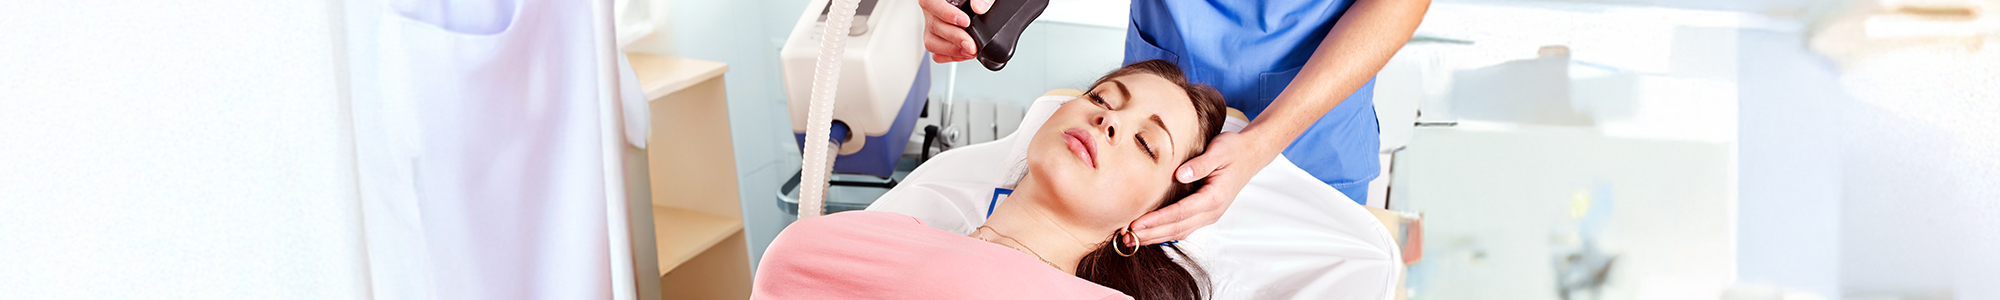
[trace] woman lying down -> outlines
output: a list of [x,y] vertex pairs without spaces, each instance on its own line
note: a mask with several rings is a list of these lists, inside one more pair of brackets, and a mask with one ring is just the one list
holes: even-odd
[[1010,196],[969,237],[929,227],[913,217],[879,211],[857,211],[800,219],[782,232],[768,247],[755,280],[753,299],[833,298],[837,299],[1200,299],[1204,291],[1200,268],[1192,262],[1177,263],[1165,252],[1172,247],[1122,245],[1130,223],[1143,214],[1163,207],[1197,190],[1201,182],[1183,185],[1173,180],[1172,172],[1185,161],[1202,153],[1207,142],[1220,131],[1225,115],[1221,96],[1208,86],[1188,84],[1179,69],[1169,62],[1154,60],[1127,65],[1100,78],[1084,97],[1064,103],[1032,136],[1026,158],[1029,170]]

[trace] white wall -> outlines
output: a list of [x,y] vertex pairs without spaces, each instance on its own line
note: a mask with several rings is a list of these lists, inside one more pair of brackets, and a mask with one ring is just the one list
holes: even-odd
[[9,299],[86,298],[309,299],[365,298],[367,289],[347,113],[341,99],[334,38],[338,10],[335,2],[238,0],[82,2],[78,1],[9,1],[0,16],[0,98],[0,271],[0,294]]
[[1913,47],[1842,67],[1805,48],[1806,41],[1796,33],[1750,31],[1742,32],[1741,201],[1739,220],[1739,274],[1741,282],[1775,284],[1813,291],[1832,299],[1991,299],[2000,296],[2000,256],[2000,212],[2000,157],[2000,97],[2000,50],[1968,54]]
[[1739,188],[1737,236],[1738,282],[1791,287],[1830,297],[1839,297],[1842,270],[1840,263],[1842,195],[1838,122],[1839,106],[1852,101],[1841,91],[1827,87],[1837,85],[1837,70],[1805,49],[1803,39],[1796,33],[1744,30],[1739,35]]
[[1870,58],[1848,62],[1841,77],[1841,88],[1856,100],[1841,108],[1843,199],[1841,261],[1843,270],[1841,280],[1848,296],[1897,296],[1906,299],[2000,299],[2000,260],[1993,255],[2000,252],[2000,154],[2000,83],[2000,41],[1991,41],[1976,49],[1954,44],[1923,45],[1913,42]]

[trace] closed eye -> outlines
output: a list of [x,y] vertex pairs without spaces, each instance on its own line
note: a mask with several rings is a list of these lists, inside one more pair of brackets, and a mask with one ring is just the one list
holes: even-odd
[[1152,150],[1150,146],[1144,138],[1134,135],[1135,139],[1139,145],[1139,147],[1143,152],[1156,161],[1158,161],[1158,155]]

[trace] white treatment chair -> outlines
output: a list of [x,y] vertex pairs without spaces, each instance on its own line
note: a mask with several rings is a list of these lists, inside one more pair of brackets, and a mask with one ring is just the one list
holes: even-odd
[[[1403,261],[1391,234],[1373,214],[1280,156],[1253,178],[1218,222],[1195,232],[1176,246],[1186,250],[1207,272],[1212,299],[1393,299]],[[922,219],[928,226],[967,235],[984,222],[995,188],[1012,188],[1025,173],[1025,150],[1028,138],[1063,103],[1076,97],[1052,94],[1034,100],[1015,133],[995,141],[957,148],[936,156],[917,168],[898,186],[877,199],[867,210],[895,212]],[[1248,121],[1231,116],[1223,131],[1239,131]]]

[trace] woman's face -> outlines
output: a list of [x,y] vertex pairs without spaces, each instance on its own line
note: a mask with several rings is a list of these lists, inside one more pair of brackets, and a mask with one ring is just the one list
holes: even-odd
[[1054,212],[1091,224],[1121,227],[1145,213],[1157,208],[1173,183],[1172,175],[1203,135],[1199,130],[1196,111],[1185,91],[1175,84],[1159,76],[1148,74],[1133,74],[1114,78],[1094,87],[1082,97],[1063,104],[1034,135],[1027,154],[1029,175],[1062,199],[1050,205]]

